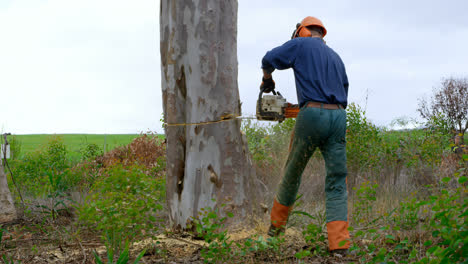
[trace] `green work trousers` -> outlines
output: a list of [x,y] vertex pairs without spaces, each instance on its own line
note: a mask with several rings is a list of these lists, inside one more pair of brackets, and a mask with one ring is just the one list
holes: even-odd
[[320,108],[307,107],[303,107],[298,114],[295,127],[289,155],[286,163],[284,176],[280,184],[276,198],[279,203],[285,206],[292,206],[295,201],[296,197],[301,181],[302,174],[310,158],[316,149],[319,148],[325,161],[326,171],[325,189],[326,199],[326,215],[327,223],[334,221],[347,221],[347,195],[346,178],[347,174],[346,159],[346,143],[345,139],[346,129],[346,111],[343,109],[337,109],[333,110]]

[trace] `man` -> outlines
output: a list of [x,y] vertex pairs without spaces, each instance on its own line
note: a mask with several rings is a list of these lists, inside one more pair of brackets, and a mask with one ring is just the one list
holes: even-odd
[[326,45],[323,37],[327,34],[327,30],[319,19],[309,16],[297,25],[291,40],[278,47],[266,53],[262,61],[263,81],[260,88],[267,92],[274,91],[275,85],[271,73],[276,69],[280,70],[290,68],[294,69],[298,101],[301,109],[297,117],[289,154],[285,167],[284,175],[275,198],[271,213],[271,226],[268,232],[269,236],[275,236],[284,230],[286,224],[300,185],[301,176],[308,161],[316,148],[319,148],[325,160],[326,172],[325,190],[326,196],[326,214],[329,248],[332,253],[346,253],[349,246],[349,238],[347,212],[347,197],[346,178],[347,174],[345,141],[346,125],[346,112],[348,89],[349,85],[344,65],[338,54]]

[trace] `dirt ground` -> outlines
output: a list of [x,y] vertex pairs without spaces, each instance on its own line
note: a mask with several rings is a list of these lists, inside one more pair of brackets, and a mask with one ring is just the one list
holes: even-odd
[[[62,216],[53,223],[37,222],[31,222],[20,220],[13,223],[5,224],[1,227],[6,230],[0,245],[0,256],[5,255],[16,263],[30,263],[34,264],[51,263],[71,263],[92,264],[96,263],[94,253],[95,251],[102,259],[106,260],[106,248],[95,233],[83,233],[77,234],[71,218],[67,216]],[[204,263],[200,253],[201,248],[207,245],[204,241],[185,233],[173,234],[166,232],[155,237],[133,243],[130,248],[130,259],[133,260],[141,251],[147,250],[139,263]],[[241,258],[233,259],[226,263],[298,263],[298,259],[294,258],[294,254],[307,246],[300,231],[294,228],[289,228],[284,235],[285,242],[281,244],[280,253],[267,252],[257,253]],[[261,235],[265,236],[267,230],[266,226],[248,230],[237,231],[229,234],[230,240],[241,243],[246,239]],[[345,263],[353,262],[353,259],[327,256],[325,257],[304,258],[302,263]]]

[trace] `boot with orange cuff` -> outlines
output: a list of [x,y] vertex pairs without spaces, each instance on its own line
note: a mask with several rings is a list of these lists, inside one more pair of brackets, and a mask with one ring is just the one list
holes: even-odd
[[[342,254],[350,247],[348,225],[348,221],[332,221],[327,223],[327,231],[328,235],[329,249],[331,253],[338,252]],[[271,212],[271,225],[268,231],[268,235],[274,237],[278,236],[279,234],[284,233],[288,218],[293,206],[287,206],[280,204],[275,198]]]
[[329,247],[330,252],[339,251],[339,250],[348,249],[350,246],[350,238],[348,228],[348,222],[346,221],[333,221],[327,223],[327,231],[328,235]]
[[268,231],[268,235],[271,236],[277,236],[281,233],[284,233],[290,211],[292,210],[292,206],[286,206],[281,204],[275,199],[274,198],[273,208],[272,206],[271,215],[271,225]]

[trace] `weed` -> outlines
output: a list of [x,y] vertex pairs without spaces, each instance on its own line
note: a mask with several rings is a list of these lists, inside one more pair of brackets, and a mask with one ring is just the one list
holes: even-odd
[[15,262],[15,260],[11,256],[9,257],[5,255],[3,255],[2,258],[4,264],[18,264],[22,262],[19,261]]
[[[432,234],[435,244],[427,250],[426,254],[433,257],[443,263],[454,263],[468,260],[468,191],[465,184],[467,180],[467,176],[459,176],[458,181],[459,186],[456,189],[442,188],[438,195],[432,195],[427,202],[430,205],[433,215],[426,227]],[[443,183],[447,183],[451,180],[449,177],[442,179]],[[429,258],[424,258],[422,263],[429,263]],[[427,245],[432,244],[432,241],[427,241]]]
[[104,155],[103,154],[103,150],[95,143],[88,143],[86,144],[80,148],[80,153],[83,160],[90,161],[96,159],[96,157]]
[[[4,264],[9,264],[22,263],[20,262],[15,262],[15,261],[12,256],[9,256],[4,254],[0,254],[1,259],[2,259]],[[0,227],[0,249],[3,249],[4,245],[3,247],[2,241],[4,232],[8,231]]]
[[268,147],[268,143],[270,140],[268,133],[268,128],[261,126],[257,122],[253,122],[249,119],[242,123],[242,131],[247,135],[248,146],[253,159],[258,163],[263,162],[267,163],[271,162],[270,153]]
[[[120,242],[116,243],[115,241],[115,237],[108,234],[106,234],[107,239],[105,244],[107,253],[107,264],[125,264],[129,263],[130,254],[129,253],[129,244],[130,243],[126,242],[124,247],[122,251],[121,251],[119,246],[115,246],[121,244]],[[93,252],[97,264],[104,264],[104,262],[99,256],[96,251]],[[133,263],[136,264],[138,263],[145,253],[144,249],[136,258]],[[115,262],[114,259],[118,259]]]
[[[193,219],[193,223],[196,231],[208,243],[208,247],[201,248],[201,255],[206,263],[213,263],[224,262],[230,259],[233,255],[231,248],[233,242],[229,241],[229,237],[225,228],[225,223],[228,217],[233,217],[232,213],[228,212],[226,217],[219,217],[219,210],[208,207],[200,209],[199,219]],[[225,206],[222,204],[221,208]]]
[[[465,168],[461,168],[456,174],[454,178],[449,177],[443,178],[437,188],[432,188],[432,194],[427,198],[413,198],[401,203],[393,220],[393,231],[388,225],[378,229],[372,228],[359,230],[354,233],[351,250],[356,252],[361,263],[458,263],[465,262],[468,258],[468,192],[466,184],[468,179],[465,174]],[[429,220],[423,226],[424,231],[432,235],[432,238],[428,239],[420,246],[411,243],[408,238],[399,239],[393,234],[401,229],[411,229],[418,225],[420,212],[423,206],[429,208],[431,214]],[[349,231],[355,231],[351,227]]]
[[346,141],[347,161],[347,165],[350,171],[350,181],[353,185],[356,184],[356,176],[362,171],[376,171],[382,168],[381,159],[381,146],[382,138],[379,129],[368,120],[365,115],[365,111],[357,105],[352,103],[347,106],[347,126]]
[[61,138],[59,137],[51,137],[45,148],[27,154],[20,160],[13,160],[12,164],[14,175],[20,185],[20,189],[25,189],[27,195],[35,197],[40,196],[46,196],[58,190],[63,190],[64,186],[62,179],[64,171],[71,167],[67,159],[67,150]]
[[164,189],[165,180],[161,178],[155,178],[151,175],[146,174],[144,167],[134,165],[126,168],[121,165],[116,165],[103,171],[103,175],[94,184],[84,204],[78,207],[78,215],[81,222],[104,233],[120,233],[124,235],[123,240],[132,241],[133,238],[144,233],[152,233],[156,228],[155,222],[157,222],[156,213],[162,209],[162,203],[165,196]]
[[[291,212],[291,216],[297,215],[304,216],[313,222],[309,223],[303,231],[302,233],[305,241],[307,244],[307,248],[305,248],[295,254],[295,258],[302,259],[311,256],[323,256],[328,255],[325,231],[325,225],[326,219],[324,211],[320,211],[313,215],[303,211],[295,210]],[[296,199],[296,203],[302,196],[301,194]],[[302,203],[298,202],[297,204],[298,206]]]
[[62,171],[66,168],[69,167],[67,163],[67,153],[68,153],[62,137],[56,136],[55,136],[50,138],[46,148],[46,150],[48,161],[48,165],[53,168],[57,170]]
[[371,218],[373,210],[373,205],[376,200],[376,190],[379,184],[375,183],[373,184],[369,181],[363,181],[358,189],[354,188],[356,191],[356,199],[354,202],[353,219],[359,224],[367,224],[371,222]]
[[304,249],[295,254],[296,258],[300,259],[311,256],[324,256],[329,255],[326,246],[326,242],[327,238],[324,234],[323,225],[318,225],[313,223],[309,223],[303,233],[303,235],[308,247],[307,249]]
[[252,238],[248,238],[241,242],[237,242],[236,245],[239,252],[235,252],[234,254],[238,254],[239,256],[244,257],[249,256],[250,254],[254,254],[257,256],[262,255],[271,255],[269,254],[281,255],[282,254],[281,250],[281,246],[285,240],[283,236],[275,237],[270,237],[266,238],[257,235]]
[[425,204],[419,200],[421,199],[416,196],[416,192],[411,193],[411,198],[406,198],[405,201],[400,202],[399,206],[393,216],[394,225],[402,229],[407,230],[412,230],[417,227],[420,222],[421,207]]

